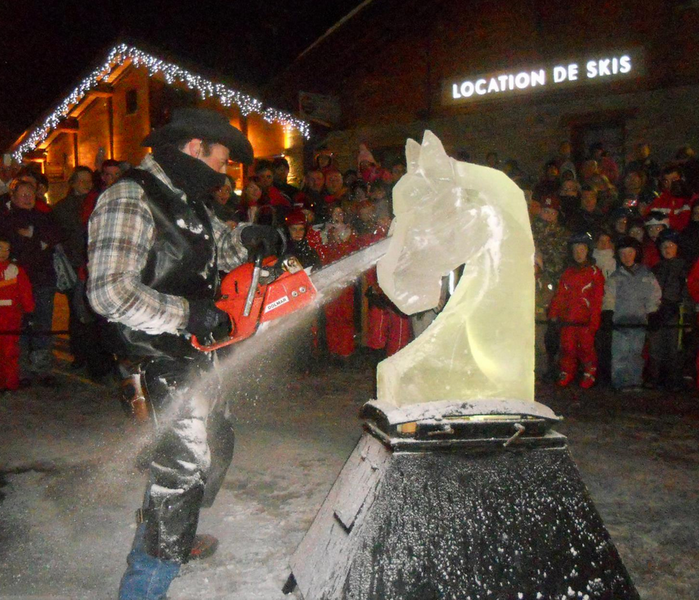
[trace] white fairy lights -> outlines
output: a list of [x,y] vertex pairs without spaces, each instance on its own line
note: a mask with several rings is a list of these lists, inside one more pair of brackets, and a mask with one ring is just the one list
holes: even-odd
[[297,129],[307,140],[310,136],[309,124],[287,112],[271,108],[265,108],[262,102],[248,95],[195,74],[179,66],[156,57],[126,44],[120,44],[112,49],[104,63],[84,79],[53,111],[40,125],[28,134],[26,138],[12,155],[19,162],[25,154],[34,150],[39,146],[69,113],[72,108],[83,99],[88,92],[109,76],[113,69],[129,60],[136,66],[145,66],[151,77],[160,73],[168,84],[181,83],[200,94],[202,100],[213,97],[218,99],[224,107],[238,106],[243,116],[258,112],[267,122],[280,124],[286,129]]

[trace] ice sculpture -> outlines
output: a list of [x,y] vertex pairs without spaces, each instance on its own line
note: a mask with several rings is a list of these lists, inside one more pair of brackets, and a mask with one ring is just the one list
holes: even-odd
[[460,162],[448,157],[439,139],[431,131],[426,131],[421,145],[409,139],[406,146],[407,171],[393,191],[395,219],[392,238],[387,254],[378,263],[379,282],[386,294],[404,313],[411,314],[432,308],[439,302],[441,278],[460,265],[464,265],[463,275],[445,308],[424,332],[403,350],[378,364],[378,401],[397,406],[448,400],[464,401],[490,399],[534,400],[534,249],[526,203],[522,191],[502,172],[486,167]]

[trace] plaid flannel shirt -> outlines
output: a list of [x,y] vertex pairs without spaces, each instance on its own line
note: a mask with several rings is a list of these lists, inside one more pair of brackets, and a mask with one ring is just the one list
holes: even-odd
[[[141,274],[146,265],[149,253],[156,236],[155,223],[142,188],[133,181],[126,180],[115,183],[101,194],[89,222],[88,233],[88,297],[94,310],[108,319],[151,334],[167,333],[182,334],[189,318],[189,303],[182,297],[159,293],[141,282]],[[247,252],[241,243],[240,236],[243,226],[232,229],[209,212],[217,249],[218,270],[229,271],[240,265],[247,258]],[[176,187],[149,153],[139,167],[151,173],[184,198],[184,193]]]

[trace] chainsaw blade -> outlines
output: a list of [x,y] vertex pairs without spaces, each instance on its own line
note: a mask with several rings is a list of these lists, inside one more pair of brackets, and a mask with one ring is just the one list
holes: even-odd
[[352,283],[358,277],[377,263],[380,258],[387,252],[390,242],[390,238],[386,238],[378,242],[350,254],[318,270],[311,273],[310,278],[319,295],[328,296]]

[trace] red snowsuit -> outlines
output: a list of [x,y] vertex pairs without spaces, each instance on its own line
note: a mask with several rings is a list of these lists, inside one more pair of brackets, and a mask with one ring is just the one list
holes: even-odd
[[597,357],[594,346],[595,333],[599,329],[605,281],[602,272],[597,266],[586,265],[569,267],[562,275],[549,308],[549,319],[557,319],[561,321],[561,350],[560,367],[563,374],[573,377],[577,369],[577,360],[582,364],[586,375],[594,378],[597,370]]
[[673,196],[669,191],[665,190],[650,204],[648,211],[658,211],[663,213],[669,218],[669,227],[677,231],[682,231],[688,224],[690,220],[692,207],[697,197],[690,198],[692,199]]
[[[354,353],[355,347],[354,300],[354,285],[350,285],[341,291],[338,297],[326,305],[324,310],[326,319],[326,339],[328,351],[332,354],[344,357],[348,357]],[[319,235],[308,236],[309,245],[318,253],[324,265],[329,264],[358,249],[354,233],[346,242],[324,245]]]
[[20,352],[19,345],[19,335],[10,332],[18,332],[21,327],[23,314],[33,312],[34,306],[31,284],[24,270],[13,263],[6,261],[0,263],[0,333],[0,376],[0,389],[16,390],[19,386],[19,370],[18,361]]
[[[368,309],[367,338],[366,342],[368,347],[376,350],[386,348],[386,356],[391,356],[407,345],[411,341],[412,331],[409,317],[387,307],[381,307],[370,304]],[[375,291],[382,295],[384,295],[378,283],[377,273],[375,267],[366,273],[367,285],[373,287]],[[385,302],[390,303],[387,297]]]

